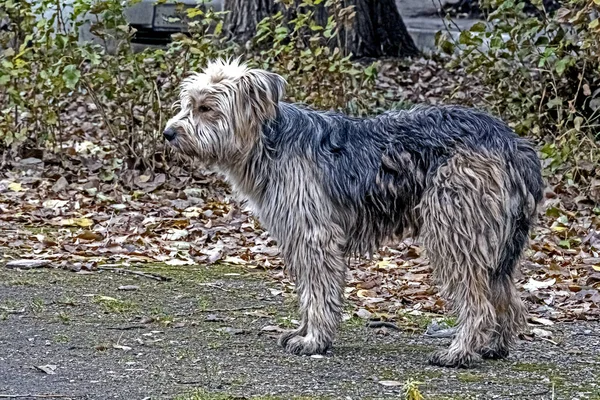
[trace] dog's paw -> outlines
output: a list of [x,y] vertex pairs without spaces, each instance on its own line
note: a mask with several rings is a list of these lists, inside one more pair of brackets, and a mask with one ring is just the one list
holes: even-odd
[[467,353],[454,352],[447,350],[444,350],[433,353],[429,359],[429,364],[443,367],[458,368],[469,368],[473,367],[476,362],[479,358],[477,354]]
[[288,352],[297,355],[304,355],[325,354],[331,346],[331,342],[321,340],[320,341],[313,337],[304,336],[298,331],[290,331],[290,332],[283,333],[279,339],[278,344]]
[[485,359],[498,360],[507,358],[509,354],[509,350],[504,348],[486,347],[480,351],[481,357]]

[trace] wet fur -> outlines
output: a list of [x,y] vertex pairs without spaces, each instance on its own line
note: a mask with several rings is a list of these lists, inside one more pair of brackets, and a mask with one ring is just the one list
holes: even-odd
[[[525,320],[524,308],[513,283],[513,275],[528,238],[543,191],[540,163],[532,146],[499,120],[479,111],[457,107],[417,107],[407,111],[389,112],[371,119],[355,119],[336,113],[315,111],[281,101],[285,83],[282,78],[269,72],[244,68],[211,79],[220,68],[231,68],[231,63],[218,62],[209,67],[201,83],[189,81],[182,91],[182,111],[168,123],[168,128],[178,130],[177,138],[170,143],[183,152],[201,159],[224,174],[236,192],[249,201],[260,220],[278,241],[289,272],[297,284],[302,320],[300,328],[282,335],[279,344],[294,354],[325,353],[331,346],[341,318],[348,256],[372,254],[384,242],[410,236],[418,236],[426,249],[443,294],[451,301],[458,315],[459,329],[449,348],[432,355],[431,363],[444,366],[468,367],[480,357],[504,358]],[[208,91],[218,108],[211,117],[194,115],[194,103]]]

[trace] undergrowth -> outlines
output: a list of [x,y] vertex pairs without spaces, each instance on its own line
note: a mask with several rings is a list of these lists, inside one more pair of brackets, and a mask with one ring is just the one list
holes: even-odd
[[[126,23],[125,9],[138,1],[102,0],[73,0],[69,2],[46,0],[35,2],[7,0],[0,7],[0,20],[8,21],[7,29],[0,32],[0,91],[0,145],[6,154],[16,155],[31,147],[62,154],[75,148],[73,141],[98,140],[99,132],[104,135],[102,141],[119,152],[124,167],[153,169],[164,164],[166,156],[161,133],[176,97],[179,82],[191,71],[200,70],[208,61],[218,57],[241,57],[251,65],[269,69],[283,75],[289,83],[289,100],[301,102],[323,109],[336,109],[359,115],[371,113],[383,100],[373,88],[377,73],[375,65],[359,65],[342,53],[335,43],[340,13],[348,14],[340,0],[308,1],[289,18],[281,13],[268,17],[260,23],[254,41],[245,49],[232,42],[223,31],[224,12],[215,12],[201,4],[187,9],[179,4],[179,18],[188,21],[188,32],[173,35],[171,43],[165,48],[147,48],[140,52],[131,46],[136,31]],[[70,129],[66,111],[76,102],[93,103],[85,112],[103,121],[93,132],[78,132]],[[331,15],[324,27],[316,22],[315,8],[323,2]],[[79,31],[87,26],[96,37],[92,42],[81,42]]]
[[523,11],[527,3],[517,0],[481,0],[481,8],[487,12],[487,21],[477,23],[468,30],[462,31],[456,41],[444,32],[438,35],[437,42],[441,49],[452,56],[447,67],[462,70],[483,84],[482,101],[490,111],[508,121],[517,133],[538,138],[544,145],[541,152],[546,173],[553,174],[564,172],[567,179],[577,181],[584,180],[600,186],[598,166],[600,159],[600,42],[600,0],[569,0],[561,2],[562,7],[554,12],[547,11],[540,0],[531,2],[539,10],[534,14]]

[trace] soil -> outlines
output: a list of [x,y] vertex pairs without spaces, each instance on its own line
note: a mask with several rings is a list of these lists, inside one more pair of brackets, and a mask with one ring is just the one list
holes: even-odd
[[276,345],[277,329],[293,326],[295,315],[294,298],[283,298],[281,284],[262,272],[226,265],[175,267],[155,265],[129,268],[171,279],[160,281],[143,276],[106,271],[80,273],[48,268],[23,270],[0,267],[0,397],[33,399],[57,395],[64,399],[177,399],[181,400],[272,399],[370,399],[403,398],[405,382],[415,380],[424,399],[600,399],[600,324],[595,322],[558,323],[542,327],[553,334],[550,338],[519,341],[514,352],[504,361],[483,361],[471,370],[446,369],[427,365],[427,358],[430,352],[448,345],[449,340],[428,338],[419,332],[366,328],[362,319],[353,316],[344,322],[332,351],[324,357],[300,357],[287,354]]

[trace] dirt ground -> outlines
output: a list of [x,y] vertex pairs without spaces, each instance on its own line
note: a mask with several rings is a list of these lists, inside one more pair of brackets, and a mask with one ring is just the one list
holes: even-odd
[[321,358],[291,356],[276,346],[277,328],[292,326],[296,311],[293,302],[282,297],[279,283],[270,279],[267,274],[223,265],[207,267],[150,267],[132,269],[167,277],[170,281],[159,281],[142,276],[104,271],[84,274],[55,269],[16,270],[0,267],[0,398],[39,398],[58,397],[66,399],[157,399],[201,400],[258,398],[263,399],[370,399],[403,398],[403,384],[410,379],[420,382],[419,389],[426,399],[600,399],[600,323],[558,324],[544,328],[553,333],[551,338],[520,342],[507,361],[483,361],[472,370],[450,370],[426,365],[429,352],[448,344],[448,339],[426,338],[422,333],[383,331],[365,327],[363,321],[355,317],[346,320],[331,353]]

